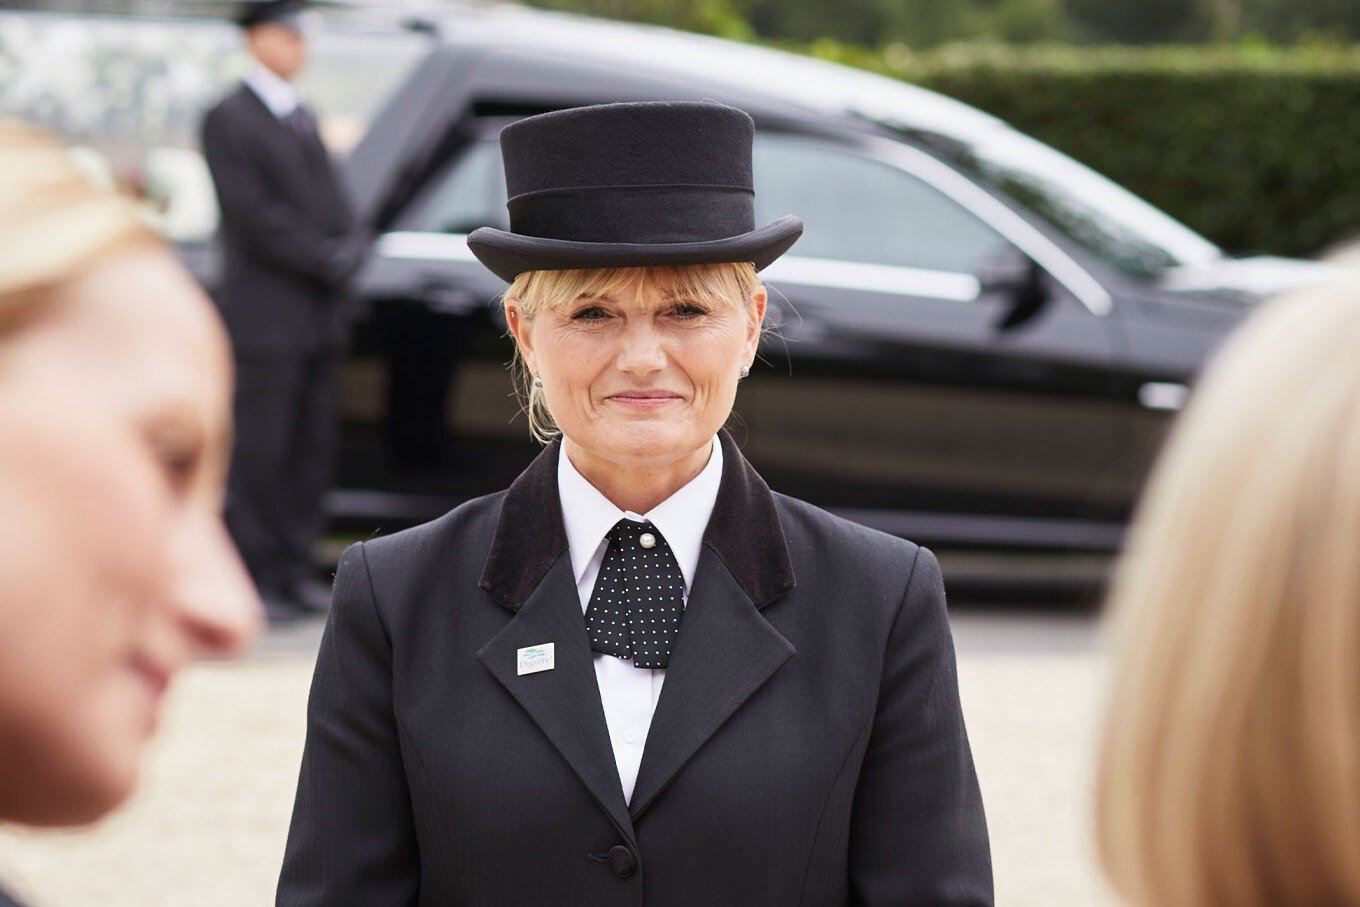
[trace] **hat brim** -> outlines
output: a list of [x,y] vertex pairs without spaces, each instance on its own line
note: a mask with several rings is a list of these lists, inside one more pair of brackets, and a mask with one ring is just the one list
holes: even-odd
[[665,266],[738,262],[753,262],[758,272],[787,251],[803,233],[803,222],[795,216],[785,216],[762,228],[737,236],[702,242],[660,244],[604,243],[557,240],[522,235],[488,227],[477,228],[467,237],[469,250],[489,269],[508,283],[525,271],[598,268]]

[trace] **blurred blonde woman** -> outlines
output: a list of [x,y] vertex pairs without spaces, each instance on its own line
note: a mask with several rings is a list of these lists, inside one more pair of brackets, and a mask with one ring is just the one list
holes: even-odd
[[230,357],[226,338],[208,300],[127,202],[88,184],[56,143],[27,127],[0,122],[0,821],[42,826],[85,823],[100,817],[129,795],[169,683],[190,658],[236,652],[252,638],[259,624],[259,604],[222,525],[220,510],[229,434]]
[[1134,907],[1360,905],[1360,273],[1277,301],[1256,312],[1212,362],[1179,425],[1147,491],[1111,601],[1119,650],[1098,779],[1097,828],[1104,869],[1118,892]]

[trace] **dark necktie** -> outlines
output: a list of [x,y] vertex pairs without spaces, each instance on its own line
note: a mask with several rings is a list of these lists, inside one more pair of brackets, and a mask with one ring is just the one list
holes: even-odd
[[668,666],[670,655],[684,609],[684,579],[674,555],[664,538],[650,522],[638,522],[625,518],[617,523],[607,535],[609,542],[585,617],[593,651],[631,659],[636,668],[664,668]]
[[284,117],[284,121],[289,125],[298,137],[307,141],[316,135],[316,127],[313,118],[303,105],[298,104]]

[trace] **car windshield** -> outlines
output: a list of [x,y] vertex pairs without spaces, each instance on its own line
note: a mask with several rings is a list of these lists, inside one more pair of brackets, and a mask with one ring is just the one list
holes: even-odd
[[1017,201],[1093,256],[1127,274],[1141,278],[1154,277],[1171,268],[1209,263],[1223,256],[1218,247],[1163,212],[1108,179],[1063,154],[998,122],[964,137],[917,129],[896,130],[929,148],[962,171]]
[[634,28],[625,32],[618,24],[587,26],[585,22],[563,21],[556,29],[543,29],[542,22],[502,10],[489,25],[502,41],[513,33],[523,43],[555,41],[561,49],[644,69],[670,69],[683,78],[710,81],[717,96],[723,88],[748,91],[755,85],[792,103],[839,117],[849,114],[897,132],[928,148],[974,180],[1010,198],[1098,259],[1127,274],[1142,278],[1154,277],[1171,268],[1206,264],[1222,258],[1222,252],[1213,244],[1158,209],[1077,161],[1011,128],[1001,120],[952,99],[896,79],[767,48],[740,45],[701,36]]

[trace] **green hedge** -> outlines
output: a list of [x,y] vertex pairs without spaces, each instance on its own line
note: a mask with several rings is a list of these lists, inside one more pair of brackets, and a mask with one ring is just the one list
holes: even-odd
[[1360,47],[1317,46],[1286,49],[1248,46],[1131,48],[1025,47],[952,47],[919,54],[894,46],[878,53],[822,40],[805,49],[817,56],[867,68],[917,83],[984,109],[1106,174],[1233,252],[1313,255],[1331,244],[1360,236]]

